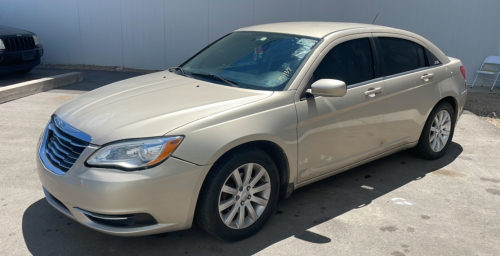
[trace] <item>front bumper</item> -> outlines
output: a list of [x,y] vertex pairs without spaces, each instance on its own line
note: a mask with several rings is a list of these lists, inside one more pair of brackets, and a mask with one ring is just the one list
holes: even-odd
[[[40,45],[35,48],[28,50],[18,51],[0,50],[0,74],[12,73],[13,72],[25,70],[33,68],[39,65],[41,61],[41,58],[44,54],[43,46]],[[27,53],[30,52],[34,52],[34,59],[23,59],[23,53]]]
[[[63,175],[59,175],[46,168],[37,153],[38,173],[49,203],[65,215],[90,228],[109,234],[123,236],[141,236],[187,229],[191,226],[197,199],[204,177],[210,166],[199,166],[171,157],[155,168],[132,172],[126,172],[112,169],[90,168],[85,166],[84,161],[97,149],[89,146],[83,152],[73,167]],[[95,221],[86,212],[96,213],[100,216],[118,216],[140,214],[144,213],[152,216],[158,223],[139,227],[121,227],[106,225]]]

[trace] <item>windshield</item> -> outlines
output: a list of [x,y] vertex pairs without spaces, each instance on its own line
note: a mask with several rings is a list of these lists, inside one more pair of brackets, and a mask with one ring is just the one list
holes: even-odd
[[290,35],[260,32],[235,32],[221,39],[198,54],[182,65],[182,69],[187,75],[197,79],[206,80],[219,83],[225,85],[251,89],[276,91],[283,90],[304,59],[319,40],[319,39]]

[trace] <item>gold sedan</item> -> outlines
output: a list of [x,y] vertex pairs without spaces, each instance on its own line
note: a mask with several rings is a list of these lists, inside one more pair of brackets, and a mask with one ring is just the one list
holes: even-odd
[[188,229],[195,220],[208,232],[224,240],[235,241],[249,237],[260,230],[273,213],[279,197],[288,197],[295,189],[401,150],[416,147],[424,159],[436,159],[444,155],[452,140],[454,129],[462,111],[466,97],[465,70],[460,60],[446,56],[434,45],[423,37],[407,31],[381,26],[345,23],[299,22],[261,25],[240,29],[216,41],[178,67],[118,82],[90,92],[62,106],[55,112],[40,139],[38,159],[38,170],[46,197],[50,204],[67,216],[93,229],[113,235],[137,236]]

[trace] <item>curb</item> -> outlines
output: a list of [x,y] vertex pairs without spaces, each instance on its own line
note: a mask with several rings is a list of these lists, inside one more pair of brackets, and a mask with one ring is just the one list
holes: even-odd
[[53,76],[34,80],[7,86],[0,88],[0,104],[5,102],[14,100],[31,95],[41,92],[72,84],[83,81],[83,74],[80,72],[72,72],[70,73]]

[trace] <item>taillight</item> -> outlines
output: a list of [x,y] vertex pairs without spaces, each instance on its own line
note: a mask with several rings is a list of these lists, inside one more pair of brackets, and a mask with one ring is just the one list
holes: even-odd
[[460,69],[462,74],[464,78],[465,80],[466,78],[466,68],[463,66],[461,66]]
[[466,91],[467,89],[466,74],[466,68],[463,66],[461,66],[460,69],[465,81],[464,83],[465,89]]

